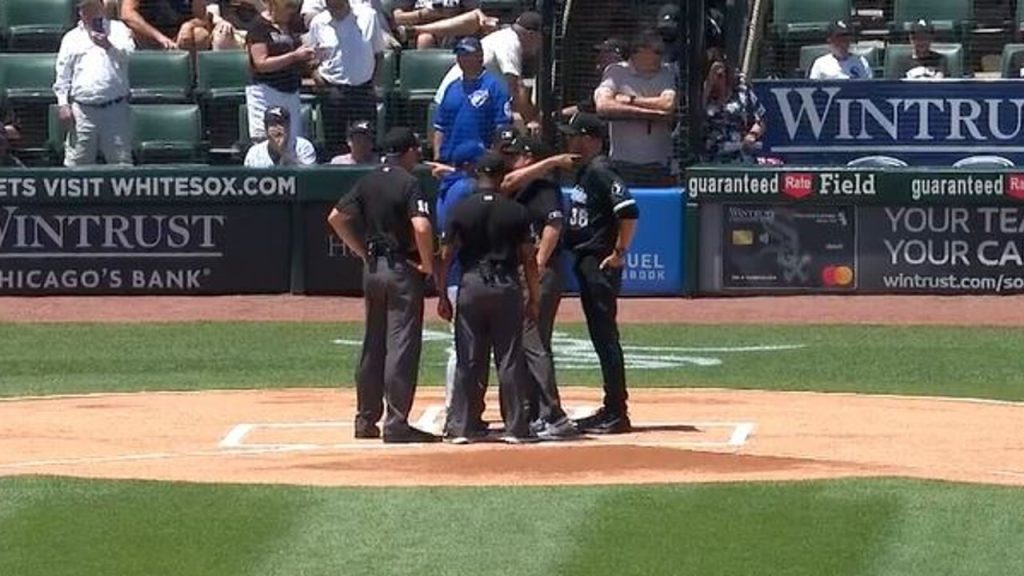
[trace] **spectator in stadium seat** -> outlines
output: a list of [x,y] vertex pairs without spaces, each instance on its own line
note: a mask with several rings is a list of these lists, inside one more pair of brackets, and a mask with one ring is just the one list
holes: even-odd
[[[519,114],[531,132],[539,130],[536,110],[533,104],[530,90],[522,81],[524,59],[536,57],[539,52],[543,38],[541,16],[535,12],[529,11],[521,14],[512,26],[494,32],[484,37],[481,42],[484,54],[484,65],[496,78],[503,79],[512,98],[513,111]],[[448,86],[463,75],[458,65],[451,68],[441,83],[435,97],[435,103],[439,104]]]
[[213,24],[212,35],[212,50],[233,50],[245,48],[247,31],[262,17],[266,10],[266,6],[263,0],[217,0],[208,4],[207,11]]
[[870,79],[874,76],[872,70],[865,57],[850,53],[851,33],[849,26],[845,21],[840,20],[829,24],[828,41],[831,52],[816,59],[811,68],[809,78],[815,80],[863,79]]
[[210,48],[212,40],[212,27],[207,15],[207,0],[122,0],[120,13],[121,19],[132,31],[139,48],[144,49],[183,50],[206,50]]
[[245,166],[251,168],[266,168],[278,166],[307,166],[316,164],[316,150],[312,143],[301,137],[294,137],[290,134],[291,124],[290,112],[284,107],[273,107],[266,110],[264,117],[264,130],[267,136],[266,140],[255,144],[249,148],[244,161]]
[[485,14],[478,6],[478,0],[399,0],[392,16],[397,28],[398,35],[412,42],[415,48],[422,49],[441,47],[449,40],[453,40],[463,36],[475,36],[488,34],[498,26],[498,20]]
[[340,154],[345,147],[345,129],[351,122],[374,117],[376,113],[376,98],[377,75],[382,69],[383,53],[386,46],[383,30],[378,21],[377,13],[367,4],[353,5],[347,0],[327,0],[328,10],[315,16],[310,25],[310,40],[317,51],[320,64],[314,73],[314,80],[325,95],[322,109],[327,151],[330,156]]
[[347,154],[335,156],[330,163],[334,165],[371,165],[380,163],[380,157],[376,152],[374,146],[374,127],[369,121],[358,121],[349,126],[347,142],[349,150]]
[[[629,46],[625,41],[612,37],[594,46],[595,55],[595,70],[603,77],[605,69],[610,65],[625,61],[628,57]],[[587,97],[579,101],[576,105],[561,109],[561,115],[568,118],[579,112],[596,114],[596,105],[593,98],[595,90],[590,90]]]
[[660,7],[656,20],[656,29],[661,36],[665,46],[664,61],[668,63],[673,64],[685,58],[685,43],[682,38],[679,21],[680,11],[678,4],[668,3]]
[[[372,8],[377,14],[378,21],[385,35],[385,40],[390,50],[401,50],[402,46],[394,37],[393,32],[394,26],[392,14],[384,8],[384,4],[382,0],[349,0],[353,6],[362,5],[366,5]],[[302,0],[301,14],[308,28],[314,16],[327,10],[326,0]]]
[[913,46],[913,51],[910,58],[905,62],[899,76],[909,79],[942,79],[948,75],[946,60],[942,55],[932,49],[932,42],[934,34],[934,29],[930,22],[924,19],[920,19],[911,25],[910,39]]
[[300,91],[302,78],[315,60],[316,54],[313,48],[302,44],[301,35],[305,33],[305,27],[298,13],[298,0],[268,0],[268,19],[261,17],[248,32],[246,39],[252,79],[252,83],[246,88],[246,99],[250,136],[255,140],[264,139],[264,113],[267,108],[278,106],[288,109],[291,122],[289,133],[292,137],[302,136]]
[[664,45],[662,38],[656,31],[646,30],[639,33],[631,45],[629,60],[611,65],[606,69],[601,83],[593,94],[598,114],[609,120],[610,158],[612,164],[628,182],[635,184],[658,185],[670,180],[670,164],[673,153],[672,133],[677,100],[677,77],[672,67],[663,61]]
[[128,57],[136,49],[129,30],[121,21],[105,19],[103,0],[78,0],[79,21],[76,27],[67,32],[62,39],[56,62],[56,78],[53,88],[59,108],[58,117],[68,132],[64,165],[70,167],[96,164],[98,151],[102,151],[106,164],[131,164],[131,113],[128,101],[130,92],[128,74]]
[[702,158],[704,162],[725,163],[756,163],[754,153],[765,132],[765,110],[754,92],[738,73],[733,70],[723,61],[716,61],[711,64],[704,84],[703,103],[705,112],[704,133],[705,150]]
[[434,132],[433,147],[435,159],[450,164],[450,157],[455,148],[467,141],[475,141],[486,147],[490,147],[497,131],[512,124],[510,96],[503,82],[484,67],[484,55],[480,40],[472,37],[461,38],[454,50],[457,57],[457,65],[461,70],[462,76],[446,87],[443,97],[434,115]]
[[10,103],[4,95],[0,92],[0,134],[5,135],[8,140],[15,142],[21,138],[19,121],[13,108]]
[[15,156],[12,153],[11,146],[6,134],[2,131],[0,131],[0,168],[8,169],[9,168],[25,168],[24,164]]

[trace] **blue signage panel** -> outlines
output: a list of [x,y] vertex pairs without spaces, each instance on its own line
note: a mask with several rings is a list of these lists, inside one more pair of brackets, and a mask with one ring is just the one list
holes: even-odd
[[[631,189],[631,193],[636,200],[641,214],[636,236],[627,255],[627,264],[623,274],[623,295],[682,295],[684,285],[685,223],[685,192],[680,188],[668,189]],[[567,292],[578,292],[578,286],[571,269],[571,256],[567,252],[563,258]],[[567,201],[571,190],[566,188],[563,192]]]
[[903,80],[836,81],[785,80],[756,82],[755,89],[767,112],[766,152],[791,164],[820,165],[842,165],[860,158],[882,155],[897,158],[913,166],[949,166],[968,157],[992,155],[1009,159],[1015,166],[1024,166],[1024,82],[1009,80],[987,82],[964,80],[916,81]]

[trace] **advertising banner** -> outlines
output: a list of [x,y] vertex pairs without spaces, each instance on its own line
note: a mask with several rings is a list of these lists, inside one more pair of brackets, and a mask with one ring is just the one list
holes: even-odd
[[[641,214],[636,235],[626,259],[626,264],[623,274],[623,295],[678,295],[682,293],[684,284],[683,263],[686,236],[684,212],[685,192],[677,188],[667,189],[632,189],[631,193],[636,200]],[[566,290],[573,293],[578,290],[575,278],[571,271],[571,256],[565,253]],[[566,200],[571,190],[565,189]]]
[[287,292],[289,285],[291,218],[288,204],[134,204],[120,205],[69,202],[65,205],[51,204],[0,205],[0,294],[203,294]]
[[331,231],[326,219],[335,204],[307,203],[302,205],[304,246],[303,268],[304,278],[304,293],[309,294],[358,296],[362,294],[363,262]]
[[890,293],[976,293],[999,294],[1024,292],[1024,207],[866,207],[858,209],[859,245],[859,284],[863,290]]
[[724,209],[722,287],[727,290],[784,291],[851,291],[857,287],[856,228],[852,206],[820,206],[726,205]]
[[783,158],[787,164],[818,165],[842,165],[859,158],[878,155],[895,157],[913,166],[950,166],[965,158],[980,155],[999,155],[1019,166],[1024,162],[1024,148],[1021,144],[1024,128],[1024,99],[1019,97],[1021,83],[1014,81],[980,82],[965,80],[919,81],[895,80],[848,81],[780,80],[756,82],[755,90],[766,111],[767,132],[764,141],[766,152]]

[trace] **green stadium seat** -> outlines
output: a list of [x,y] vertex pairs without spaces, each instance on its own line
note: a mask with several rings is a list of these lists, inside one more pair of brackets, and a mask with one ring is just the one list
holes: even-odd
[[3,0],[0,4],[0,34],[6,43],[9,52],[57,52],[63,33],[74,25],[75,17],[75,0]]
[[403,98],[413,101],[423,101],[432,100],[440,83],[449,70],[455,63],[455,56],[450,50],[442,49],[432,49],[430,50],[411,50],[403,53],[400,61],[399,92]]
[[398,66],[401,55],[396,51],[388,50],[384,52],[382,66],[382,71],[380,76],[381,86],[385,96],[393,92],[398,87]]
[[132,100],[136,103],[186,103],[191,100],[193,79],[191,55],[185,51],[165,52],[164,51],[134,51],[129,60],[129,72]]
[[[884,72],[884,77],[888,79],[897,79],[901,77],[899,72],[911,57],[914,48],[908,44],[889,44],[886,49]],[[934,43],[931,48],[945,57],[950,79],[963,77],[964,61],[963,45],[957,43]]]
[[198,106],[191,104],[150,104],[132,106],[134,150],[138,164],[190,163],[203,161],[201,116]]
[[26,54],[0,54],[0,86],[21,122],[21,139],[18,147],[19,155],[26,159],[36,151],[44,152],[47,133],[47,107],[56,100],[53,90],[56,54],[46,54],[28,53]]
[[67,131],[59,120],[58,109],[58,105],[52,104],[48,107],[47,130],[47,135],[45,146],[53,164],[59,164],[63,161],[64,149],[66,141]]
[[[813,64],[816,59],[830,52],[830,48],[828,44],[816,44],[814,45],[806,45],[800,47],[798,77],[804,78],[808,75]],[[851,52],[863,56],[874,71],[878,72],[881,65],[881,52],[876,44],[865,43],[867,44],[855,44],[851,45]]]
[[57,55],[52,53],[42,54],[15,54],[0,54],[0,86],[11,101],[24,100],[44,100],[51,101],[55,100],[53,86],[56,76],[55,68]]
[[829,23],[841,19],[849,19],[852,11],[851,0],[774,0],[773,27],[776,35],[783,38],[808,37],[825,37]]
[[195,93],[201,105],[204,122],[207,132],[206,138],[210,145],[210,152],[215,155],[235,156],[238,152],[237,146],[241,138],[235,118],[238,105],[245,101],[245,89],[250,80],[248,56],[245,51],[206,51],[197,53],[196,74],[197,78]]
[[958,36],[962,34],[963,30],[971,25],[974,12],[974,0],[895,0],[893,23],[894,29],[898,31],[907,31],[911,23],[922,18],[927,18],[932,24],[938,33],[952,33]]
[[[1004,46],[1001,59],[1001,77],[1016,79],[1022,78],[1021,70],[1024,69],[1024,44],[1008,44]],[[1024,5],[1023,1],[1020,5]]]

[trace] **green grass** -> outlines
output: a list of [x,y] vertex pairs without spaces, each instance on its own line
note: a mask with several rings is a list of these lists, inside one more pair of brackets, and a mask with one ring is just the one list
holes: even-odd
[[[207,323],[201,324],[109,325],[0,325],[0,396],[86,392],[351,385],[357,348],[331,343],[337,337],[359,340],[361,327],[353,324],[259,324]],[[721,359],[719,366],[686,365],[674,369],[629,371],[630,386],[680,386],[835,391],[963,396],[1024,400],[1024,371],[1020,370],[1019,354],[1024,345],[1024,330],[989,328],[912,328],[837,326],[798,327],[776,326],[624,326],[623,333],[626,345],[687,347],[795,344],[806,346],[798,350],[734,353],[679,353]],[[426,344],[420,377],[424,386],[441,383],[447,341]],[[597,385],[600,381],[599,370],[563,371],[559,377],[564,384]],[[586,338],[584,327],[574,325],[559,327],[578,338]]]
[[232,576],[237,575],[520,575],[843,575],[888,574],[933,576],[942,574],[1003,575],[1024,572],[1024,492],[1011,489],[890,480],[869,480],[779,484],[739,484],[630,487],[465,489],[322,489],[268,486],[215,486],[38,478],[0,479],[0,574],[21,576],[142,575]]

